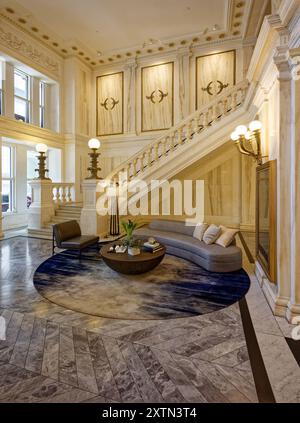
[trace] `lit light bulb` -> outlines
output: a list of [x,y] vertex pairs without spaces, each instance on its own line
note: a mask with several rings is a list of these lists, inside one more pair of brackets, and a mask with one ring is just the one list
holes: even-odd
[[246,140],[251,140],[252,136],[251,132],[249,131],[247,131],[247,133],[245,135]]
[[248,130],[246,126],[242,125],[241,125],[237,127],[235,131],[239,136],[245,136],[245,134],[246,134]]
[[231,140],[234,141],[238,141],[239,139],[239,134],[238,136],[237,132],[233,132],[231,135]]
[[258,131],[262,129],[262,123],[260,121],[256,120],[250,123],[249,128],[252,132]]
[[40,143],[36,145],[36,151],[39,153],[46,153],[48,149],[47,145],[42,143]]
[[90,149],[94,149],[96,150],[100,148],[101,144],[101,143],[97,138],[93,138],[89,140],[88,145]]

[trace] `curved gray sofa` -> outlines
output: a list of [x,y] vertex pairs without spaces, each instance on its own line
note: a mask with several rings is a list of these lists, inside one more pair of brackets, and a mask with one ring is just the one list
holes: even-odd
[[242,267],[242,251],[234,243],[226,248],[220,246],[215,244],[211,245],[207,245],[193,237],[195,226],[186,226],[184,222],[169,221],[163,220],[154,220],[148,225],[135,230],[134,234],[141,238],[146,238],[153,237],[158,241],[166,246],[167,252],[173,255],[184,258],[199,265],[208,271],[224,273],[240,270]]

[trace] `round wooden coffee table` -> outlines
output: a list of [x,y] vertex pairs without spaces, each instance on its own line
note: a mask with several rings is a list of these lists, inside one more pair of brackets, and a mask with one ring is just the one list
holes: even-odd
[[127,251],[124,253],[115,253],[109,252],[110,247],[115,244],[107,244],[102,247],[100,253],[105,263],[112,269],[120,273],[125,274],[140,274],[148,272],[158,266],[164,257],[166,252],[166,247],[162,246],[163,247],[160,251],[152,253],[141,250],[140,255],[132,256],[127,253]]

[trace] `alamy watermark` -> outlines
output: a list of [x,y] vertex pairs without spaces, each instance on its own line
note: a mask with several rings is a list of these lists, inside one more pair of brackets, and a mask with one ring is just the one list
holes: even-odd
[[129,181],[126,172],[119,172],[117,183],[113,183],[109,180],[100,181],[97,187],[97,192],[106,193],[106,195],[101,195],[97,202],[97,211],[99,215],[103,216],[115,214],[116,208],[116,199],[118,199],[119,216],[185,216],[187,225],[191,225],[203,221],[204,217],[204,180],[153,180],[149,183],[143,180],[135,178]]
[[0,341],[2,340],[6,340],[6,321],[4,317],[0,316]]

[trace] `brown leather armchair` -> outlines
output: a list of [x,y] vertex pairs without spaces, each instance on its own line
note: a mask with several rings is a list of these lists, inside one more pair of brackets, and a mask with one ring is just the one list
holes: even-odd
[[81,251],[86,248],[93,245],[97,244],[99,240],[99,236],[94,236],[82,235],[80,227],[77,221],[73,219],[73,221],[64,222],[59,224],[53,225],[53,248],[52,253],[55,254],[55,248],[57,247],[62,249],[75,250],[79,251],[79,256],[81,256]]

